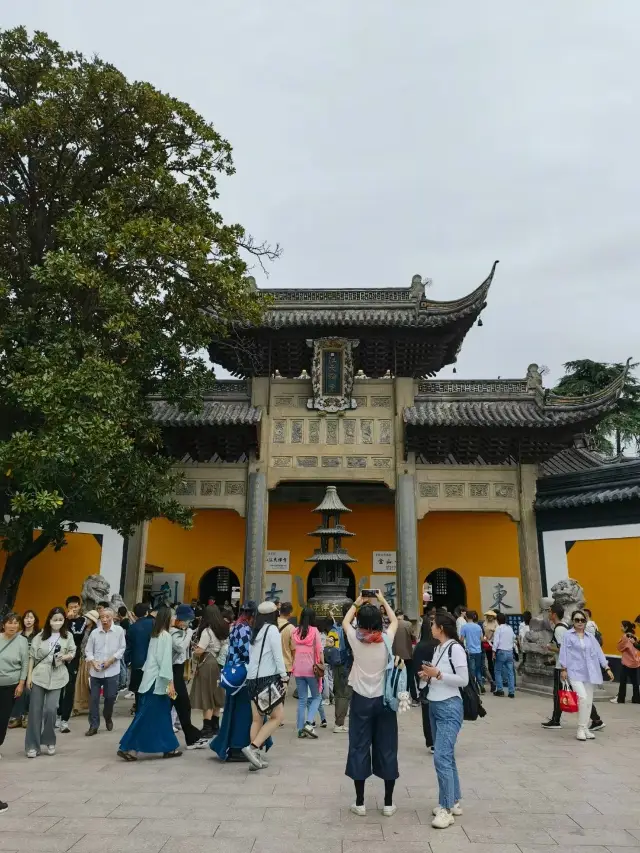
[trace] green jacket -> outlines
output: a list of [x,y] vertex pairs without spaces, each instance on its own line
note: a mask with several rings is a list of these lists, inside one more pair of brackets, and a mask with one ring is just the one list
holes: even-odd
[[26,681],[29,655],[29,647],[26,638],[20,634],[11,639],[6,638],[4,634],[0,634],[0,686],[9,686],[16,685],[20,681]]
[[76,650],[75,643],[72,635],[68,635],[66,639],[61,637],[59,642],[60,646],[59,656],[50,651],[49,640],[43,640],[41,632],[33,639],[29,655],[34,662],[32,673],[32,680],[34,684],[48,690],[61,689],[69,682],[69,674],[65,663],[57,660],[62,655],[74,654]]

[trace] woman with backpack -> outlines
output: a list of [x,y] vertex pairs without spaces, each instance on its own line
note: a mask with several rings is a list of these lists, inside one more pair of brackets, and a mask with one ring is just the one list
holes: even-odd
[[[396,713],[384,705],[385,676],[389,659],[389,652],[383,636],[383,621],[380,608],[359,597],[345,615],[342,626],[353,655],[353,662],[349,678],[352,692],[349,722],[349,749],[345,774],[354,780],[356,799],[350,811],[359,816],[366,816],[364,797],[366,779],[373,774],[384,780],[385,789],[383,815],[389,817],[396,812],[397,806],[393,804],[393,793],[398,773],[398,729]],[[397,628],[397,616],[378,591],[377,598],[390,623],[386,632],[389,644],[393,642]],[[357,629],[352,625],[357,612]]]
[[420,676],[427,682],[430,719],[434,745],[434,764],[438,782],[439,794],[438,804],[434,809],[432,827],[445,829],[455,823],[454,816],[463,814],[460,803],[461,792],[455,756],[455,745],[463,720],[463,703],[460,691],[470,680],[466,653],[458,639],[454,616],[444,611],[436,611],[432,628],[433,638],[438,641],[431,663],[421,667]]

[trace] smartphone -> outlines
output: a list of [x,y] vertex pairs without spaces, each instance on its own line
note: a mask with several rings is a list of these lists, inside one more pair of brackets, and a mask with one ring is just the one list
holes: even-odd
[[364,598],[376,598],[379,592],[379,590],[373,589],[366,589],[361,591],[361,596]]

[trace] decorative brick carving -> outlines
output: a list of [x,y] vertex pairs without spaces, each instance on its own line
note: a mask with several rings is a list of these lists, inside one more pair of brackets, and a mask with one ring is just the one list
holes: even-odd
[[361,438],[363,444],[373,444],[373,420],[369,419],[361,419],[360,423],[361,431]]
[[311,467],[318,467],[318,456],[300,456],[296,458],[298,467],[310,468]]
[[350,418],[343,421],[344,429],[344,444],[351,444],[355,443],[355,432],[356,422],[354,418]]
[[338,444],[338,421],[332,419],[326,421],[326,444]]
[[347,459],[347,468],[367,468],[367,462],[366,457],[353,456],[349,456]]
[[275,420],[273,424],[273,443],[286,443],[286,421],[282,420]]
[[302,397],[301,396],[297,397],[297,407],[300,407],[306,409],[307,407],[307,403],[308,397],[306,396]]
[[515,486],[512,484],[496,483],[494,486],[494,496],[498,498],[515,499],[516,493]]
[[391,444],[391,420],[379,420],[379,440],[381,444]]
[[301,420],[293,420],[291,423],[291,443],[303,443],[303,426],[304,422]]
[[391,397],[387,396],[375,396],[371,398],[371,404],[373,408],[391,408]]
[[506,381],[502,380],[481,380],[477,381],[461,380],[450,380],[446,381],[430,380],[419,383],[418,388],[418,394],[432,395],[449,394],[490,394],[494,395],[507,394],[522,394],[527,392],[527,380]]
[[373,468],[382,468],[387,469],[391,468],[391,464],[392,460],[388,457],[373,457]]
[[358,408],[366,408],[367,404],[367,397],[365,396],[357,396],[352,399],[354,399],[356,403]]
[[225,481],[225,495],[245,495],[245,483],[241,481]]
[[336,456],[322,456],[322,468],[337,468],[341,466],[341,458]]
[[320,420],[309,420],[309,444],[318,444],[320,441]]
[[280,467],[278,468],[291,467],[292,465],[292,457],[284,457],[278,456],[280,457],[272,457],[272,461],[273,467]]
[[419,491],[420,497],[433,498],[438,498],[440,493],[440,487],[438,483],[424,482],[419,484]]
[[471,483],[469,486],[469,493],[471,498],[489,498],[489,484],[475,483]]
[[204,480],[200,482],[200,496],[217,496],[221,495],[221,481]]
[[[275,406],[284,407],[289,407],[293,406],[294,402],[294,398],[291,396],[279,396],[274,398],[274,402]],[[305,404],[306,406],[306,399]]]
[[464,497],[465,492],[465,488],[463,483],[444,483],[444,498],[460,498]]
[[333,289],[329,290],[316,290],[304,288],[292,290],[286,289],[278,289],[270,292],[273,300],[277,303],[326,303],[330,304],[361,303],[395,303],[414,304],[416,296],[411,289],[397,288],[392,289],[352,290]]
[[196,480],[183,480],[177,484],[176,491],[176,495],[181,496],[196,496]]

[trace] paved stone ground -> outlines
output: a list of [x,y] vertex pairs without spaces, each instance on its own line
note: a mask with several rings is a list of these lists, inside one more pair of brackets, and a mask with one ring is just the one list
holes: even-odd
[[[464,798],[464,815],[445,831],[430,828],[431,810],[438,797],[431,757],[425,752],[418,709],[401,716],[400,778],[396,786],[398,813],[390,820],[380,816],[382,785],[377,779],[367,784],[367,818],[358,818],[348,812],[354,789],[344,775],[347,736],[321,730],[319,741],[296,740],[291,721],[279,733],[269,769],[249,773],[245,765],[221,765],[209,750],[190,752],[170,761],[146,760],[127,765],[115,756],[119,736],[128,723],[129,702],[118,701],[115,732],[85,739],[86,717],[73,720],[73,733],[58,736],[58,755],[28,761],[23,754],[23,732],[9,731],[0,764],[0,799],[10,802],[10,809],[0,816],[0,850],[36,853],[135,851],[142,853],[272,853],[303,849],[319,853],[387,853],[392,846],[406,853],[450,853],[542,853],[554,851],[589,853],[621,853],[640,846],[640,707],[600,705],[608,727],[592,742],[576,742],[574,720],[566,717],[563,731],[545,732],[539,723],[549,715],[549,699],[520,694],[515,701],[486,697],[489,716],[480,722],[465,725],[457,748]],[[293,717],[293,703],[286,712]]]

